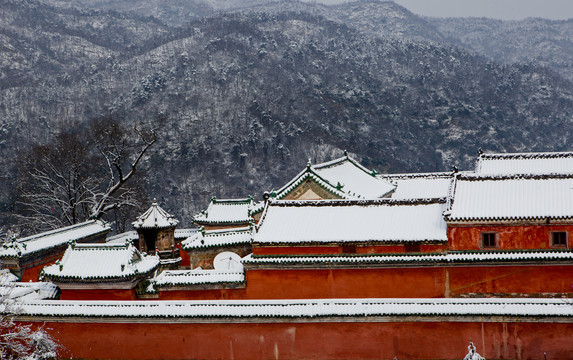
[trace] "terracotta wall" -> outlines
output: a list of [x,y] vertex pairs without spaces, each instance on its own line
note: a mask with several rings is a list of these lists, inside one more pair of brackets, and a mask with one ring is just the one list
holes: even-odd
[[251,269],[247,271],[247,287],[243,289],[222,289],[161,291],[158,299],[167,300],[250,299],[306,299],[329,298],[423,298],[472,296],[537,296],[548,297],[560,296],[573,297],[573,266],[567,265],[485,266],[414,267],[370,269],[305,269],[293,270]]
[[60,296],[61,300],[136,300],[136,295],[134,289],[91,289],[87,290],[71,289],[62,289]]
[[569,236],[569,241],[572,241],[573,231],[573,225],[555,225],[551,224],[545,225],[493,225],[471,226],[464,226],[456,224],[449,224],[448,228],[449,250],[477,250],[481,248],[481,238],[480,234],[486,232],[494,232],[498,234],[499,244],[500,249],[551,249],[551,232],[556,231],[567,231]]
[[573,323],[549,323],[507,322],[486,318],[480,321],[456,321],[446,322],[435,319],[431,321],[417,321],[413,318],[408,322],[396,322],[394,318],[385,322],[287,322],[241,323],[235,320],[222,323],[68,323],[47,322],[44,327],[68,350],[61,352],[60,357],[120,359],[225,359],[242,360],[295,359],[349,360],[356,359],[393,359],[395,355],[400,359],[461,359],[466,355],[468,342],[473,340],[479,353],[487,359],[544,359],[544,352],[550,360],[571,359]]

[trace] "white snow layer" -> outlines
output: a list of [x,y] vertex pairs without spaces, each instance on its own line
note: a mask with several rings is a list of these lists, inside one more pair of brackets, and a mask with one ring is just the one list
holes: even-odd
[[100,221],[92,221],[94,220],[50,231],[19,239],[13,242],[4,243],[0,250],[0,257],[7,257],[12,256],[17,257],[63,245],[71,241],[78,241],[82,239],[100,234],[109,232],[112,228]]
[[83,280],[88,279],[125,278],[147,273],[154,270],[159,264],[159,256],[148,256],[140,253],[131,243],[121,244],[107,244],[78,244],[74,246],[69,246],[61,260],[55,264],[48,266],[43,269],[43,274],[49,278],[58,279],[66,278]]
[[395,179],[396,189],[391,196],[394,199],[418,199],[441,198],[447,198],[449,187],[453,177],[411,177],[409,178],[403,178]]
[[251,243],[253,230],[251,227],[241,227],[241,228],[214,230],[210,230],[203,232],[198,232],[184,241],[182,243],[182,249],[187,250],[201,248],[216,247],[220,247],[228,245],[245,244]]
[[151,207],[134,222],[133,223],[134,228],[139,229],[160,229],[174,227],[179,223],[175,218],[160,207],[156,201],[154,201]]
[[533,153],[511,154],[483,154],[478,160],[476,172],[480,174],[568,174],[573,173],[573,152],[566,152],[562,153]]
[[225,223],[248,222],[252,220],[249,211],[252,206],[252,201],[240,200],[215,200],[210,203],[206,211],[195,216],[194,219],[199,222]]
[[573,307],[570,299],[529,298],[525,299],[509,298],[474,298],[470,299],[452,298],[438,299],[350,299],[290,300],[220,300],[198,301],[55,301],[51,300],[37,301],[23,301],[19,304],[20,316],[51,317],[114,318],[156,318],[166,322],[171,318],[258,318],[262,317],[285,318],[313,318],[332,317],[405,316],[413,315],[424,316],[513,316],[529,318],[544,317],[573,317]]
[[314,171],[335,187],[340,183],[342,186],[341,191],[355,197],[359,197],[363,199],[374,199],[383,197],[394,189],[395,186],[384,180],[371,175],[368,170],[349,158],[344,157],[330,162],[313,166]]
[[573,218],[573,179],[567,178],[485,178],[464,176],[458,179],[456,183],[454,199],[451,211],[449,215],[449,220],[483,219],[543,218],[547,217],[558,218]]
[[442,215],[444,204],[436,203],[413,205],[401,205],[382,203],[378,203],[374,205],[363,205],[359,202],[349,202],[345,205],[338,205],[336,200],[326,201],[287,202],[281,206],[281,201],[270,202],[253,240],[255,243],[348,242],[379,241],[447,241],[446,224]]

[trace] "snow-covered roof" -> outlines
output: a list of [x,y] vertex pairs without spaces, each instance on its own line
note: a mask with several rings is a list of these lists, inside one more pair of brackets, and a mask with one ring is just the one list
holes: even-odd
[[196,232],[194,235],[182,242],[182,249],[188,251],[192,249],[209,248],[251,243],[253,231],[251,226],[238,228],[215,230],[205,230]]
[[548,152],[544,153],[521,153],[499,154],[490,154],[482,153],[478,158],[476,169],[476,173],[483,174],[568,174],[573,173],[573,152]]
[[111,227],[107,224],[101,221],[92,220],[89,221],[53,230],[28,237],[17,239],[13,241],[5,243],[0,248],[0,258],[12,257],[17,258],[37,252],[64,245],[71,241],[80,241],[87,238],[99,236],[103,236],[111,231]]
[[495,220],[534,219],[539,220],[548,219],[573,219],[573,174],[569,176],[561,175],[547,176],[543,175],[503,176],[491,176],[469,175],[457,175],[453,188],[453,196],[450,201],[450,208],[446,213],[446,219],[450,221]]
[[377,199],[385,196],[394,190],[395,186],[387,181],[376,177],[376,172],[367,169],[346,154],[345,156],[334,160],[313,166],[314,170],[324,179],[334,186],[342,185],[341,190],[347,194],[363,199]]
[[327,317],[353,318],[378,317],[382,318],[393,317],[409,317],[413,315],[439,318],[451,316],[459,317],[504,316],[519,317],[521,322],[538,321],[543,317],[554,318],[569,318],[573,316],[573,307],[569,302],[562,299],[532,298],[438,298],[406,299],[394,298],[392,299],[311,299],[289,300],[220,300],[198,301],[58,301],[50,300],[21,302],[19,306],[20,310],[19,317],[32,317],[39,320],[64,317],[77,317],[96,321],[113,318],[117,321],[139,319],[164,322],[179,322],[185,319],[202,321],[220,318],[234,322],[253,319],[272,322],[278,318],[287,320],[301,318],[321,322]]
[[449,172],[447,173],[428,173],[406,174],[392,174],[379,176],[384,179],[386,179],[396,185],[395,191],[391,194],[391,198],[396,199],[412,199],[445,198],[449,195],[449,188],[453,178],[453,172]]
[[442,199],[408,201],[404,200],[378,199],[380,200],[333,200],[311,201],[270,201],[259,223],[258,230],[252,242],[261,244],[322,243],[363,242],[380,242],[447,241],[446,226],[442,214],[445,205]]
[[280,256],[248,255],[241,260],[246,266],[269,265],[315,265],[324,264],[330,267],[338,265],[357,264],[367,264],[372,267],[378,266],[382,267],[400,265],[428,266],[453,264],[506,263],[528,263],[541,261],[545,262],[568,263],[573,260],[573,251],[565,250],[520,250],[516,251],[470,251],[443,253],[392,254],[354,255],[345,254],[335,255],[300,255]]
[[18,282],[19,278],[11,273],[8,269],[2,269],[0,272],[0,299],[25,300],[31,300],[54,299],[58,296],[58,287],[52,283],[46,282]]
[[250,211],[253,205],[253,200],[251,197],[244,199],[217,199],[213,197],[210,202],[208,208],[202,212],[193,217],[193,221],[198,224],[202,225],[215,224],[239,224],[248,223],[253,220],[251,216]]
[[154,287],[179,286],[201,285],[212,284],[220,284],[243,283],[245,282],[245,274],[244,270],[205,270],[201,268],[190,270],[166,270],[153,279],[151,281]]
[[161,208],[158,204],[156,200],[154,201],[149,209],[137,218],[133,225],[135,229],[162,229],[169,228],[177,226],[178,222],[174,217]]
[[61,260],[44,268],[41,275],[46,279],[56,282],[106,282],[129,281],[136,277],[150,274],[159,266],[159,257],[142,254],[129,242],[122,244],[70,244]]

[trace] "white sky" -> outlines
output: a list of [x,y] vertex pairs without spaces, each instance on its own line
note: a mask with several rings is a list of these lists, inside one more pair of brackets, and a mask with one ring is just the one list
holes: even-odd
[[484,17],[504,19],[523,19],[529,17],[539,17],[551,19],[568,19],[573,18],[573,0],[393,0],[397,3],[405,7],[414,13],[419,15],[441,17]]

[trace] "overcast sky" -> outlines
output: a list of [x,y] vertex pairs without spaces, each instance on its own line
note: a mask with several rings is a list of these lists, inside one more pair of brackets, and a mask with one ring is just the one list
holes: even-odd
[[529,17],[539,17],[551,19],[566,19],[573,18],[573,0],[393,0],[397,3],[405,7],[416,14],[428,16],[443,17],[486,17],[504,19],[523,19]]

